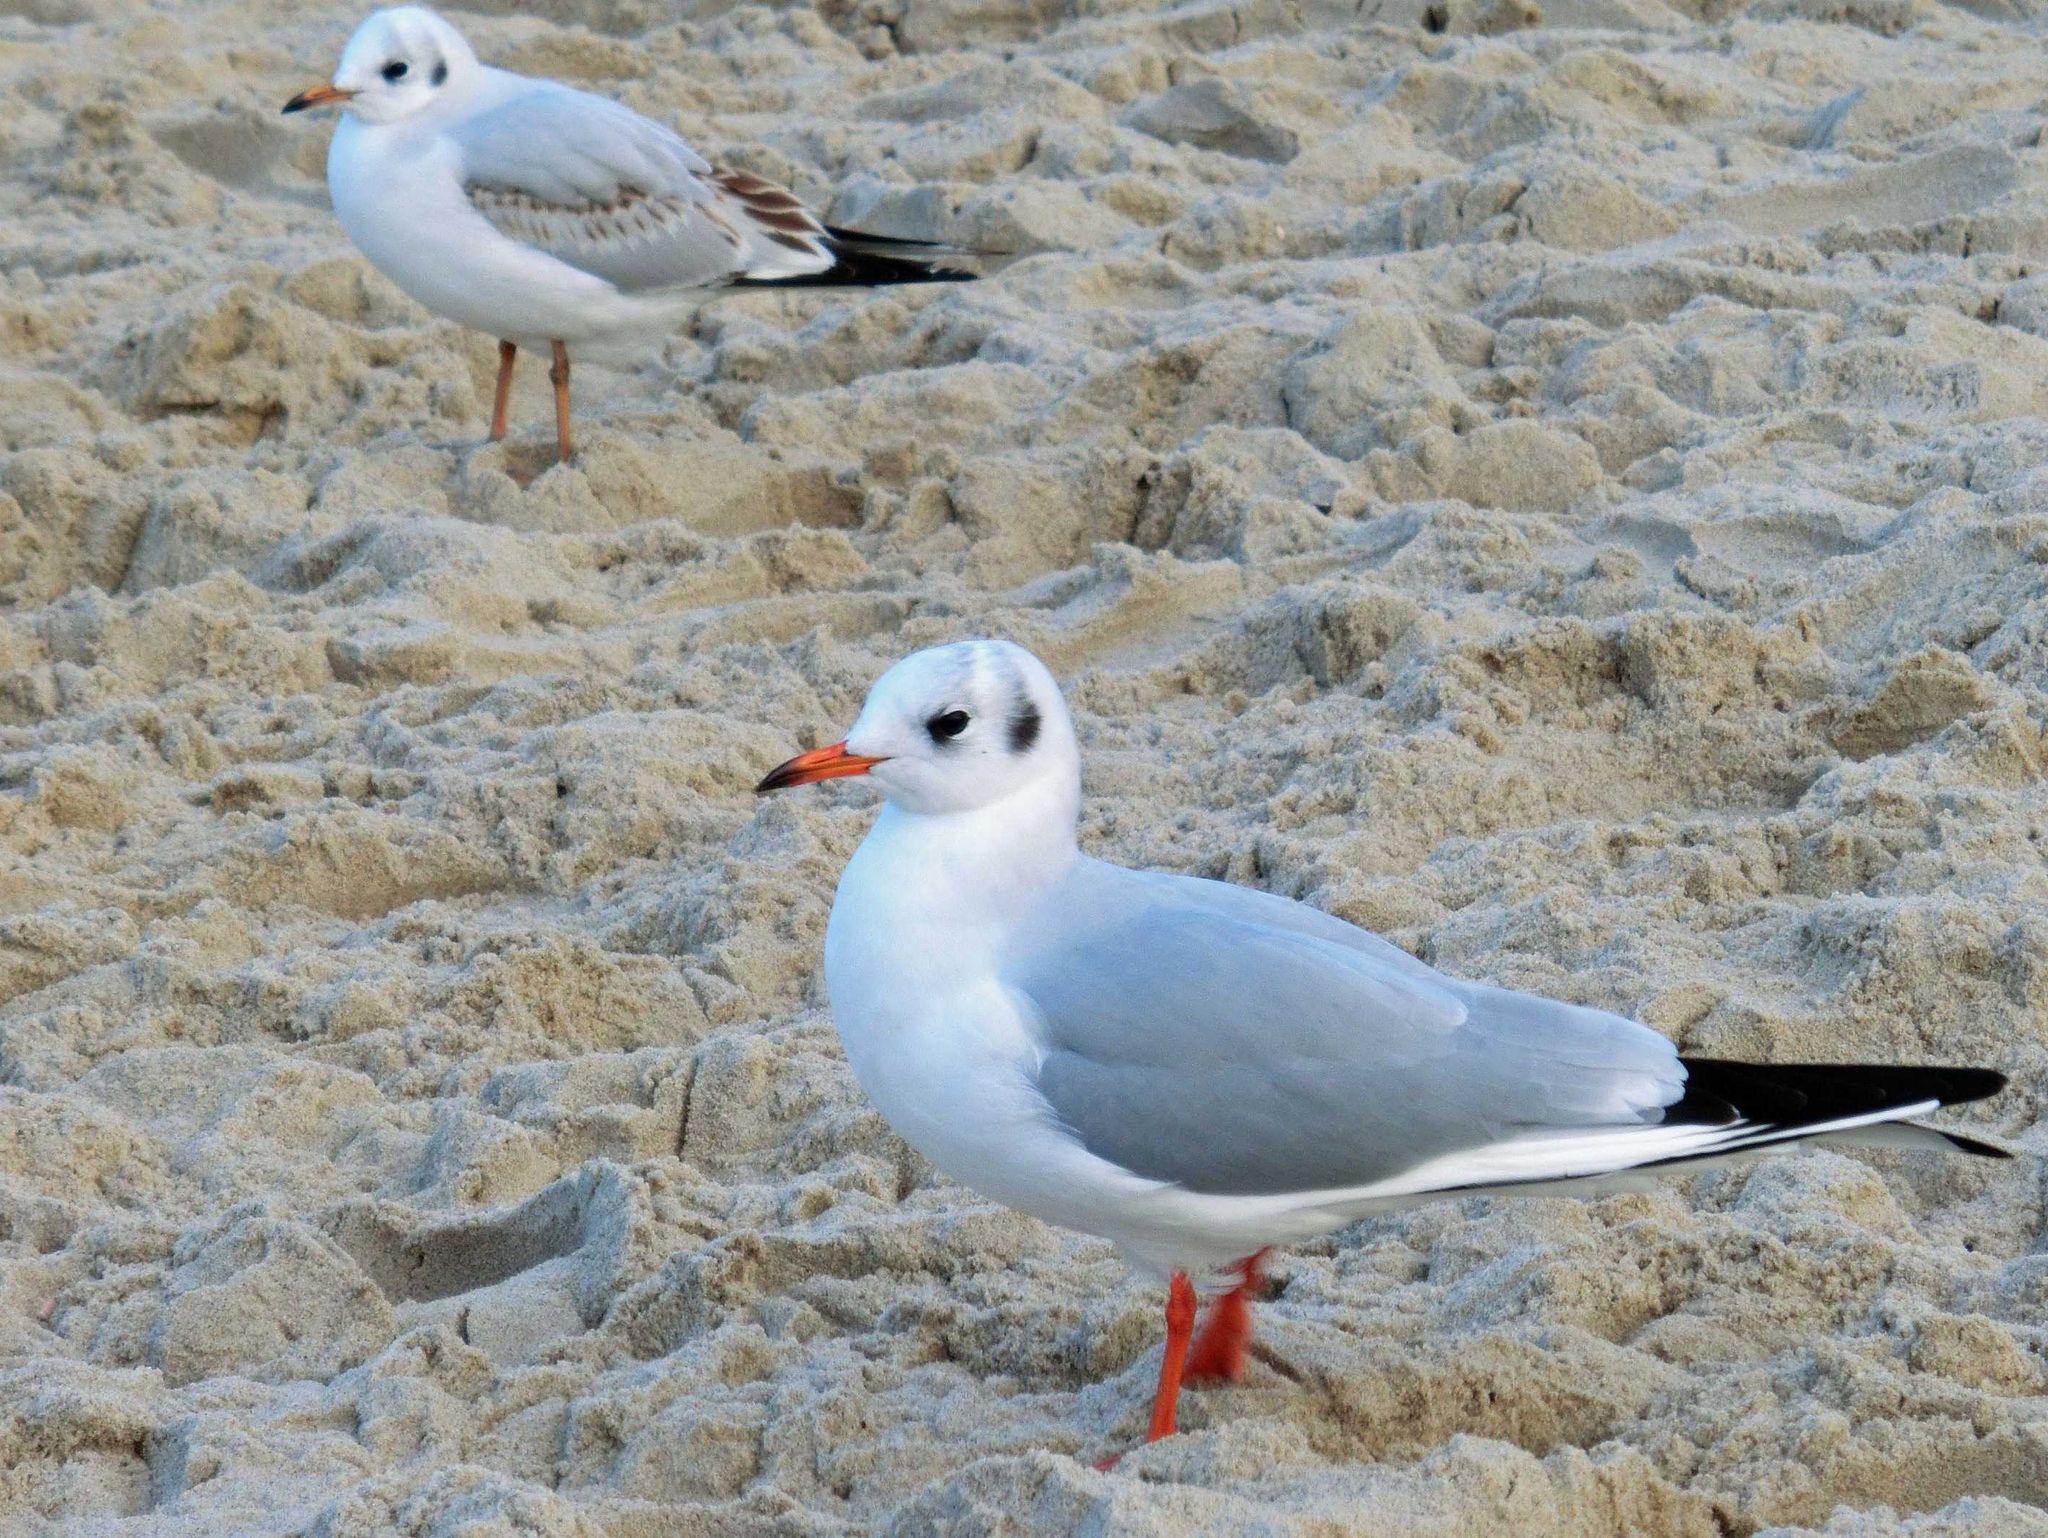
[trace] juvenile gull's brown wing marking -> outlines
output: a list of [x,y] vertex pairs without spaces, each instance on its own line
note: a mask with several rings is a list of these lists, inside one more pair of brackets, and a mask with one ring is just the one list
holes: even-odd
[[830,259],[830,241],[825,227],[787,189],[750,173],[714,166],[708,180],[738,206],[742,218],[766,238],[790,250],[826,259]]
[[627,189],[608,201],[573,204],[551,203],[523,194],[473,186],[468,192],[474,206],[500,233],[632,292],[720,286],[743,274],[748,253],[745,235],[713,205],[670,194]]
[[[472,202],[498,230],[513,239],[545,249],[581,249],[595,251],[653,237],[678,235],[691,218],[701,216],[701,208],[675,196],[626,189],[610,201],[564,204],[546,202],[528,194],[474,186],[467,189]],[[728,229],[727,238],[737,248],[741,237]]]
[[812,259],[802,270],[822,270],[832,262],[831,244],[825,228],[787,189],[747,172],[714,166],[708,179],[722,195],[718,203],[758,236],[784,249]]

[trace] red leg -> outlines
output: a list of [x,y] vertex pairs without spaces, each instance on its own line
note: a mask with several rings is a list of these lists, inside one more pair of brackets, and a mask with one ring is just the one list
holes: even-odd
[[[1171,1278],[1165,1307],[1166,1339],[1151,1421],[1145,1441],[1149,1443],[1175,1434],[1177,1398],[1183,1375],[1183,1368],[1197,1312],[1197,1299],[1191,1282],[1184,1272],[1174,1272]],[[1115,1467],[1121,1454],[1098,1461],[1096,1468],[1105,1472]]]
[[517,352],[516,345],[509,341],[499,341],[499,368],[495,396],[490,441],[501,441],[507,436],[509,400]]
[[1269,1250],[1263,1249],[1238,1264],[1240,1282],[1212,1305],[1209,1316],[1186,1361],[1185,1379],[1192,1383],[1242,1380],[1253,1330],[1252,1303],[1265,1284],[1260,1266]]
[[553,362],[550,371],[550,379],[554,387],[558,438],[558,452],[560,461],[566,464],[572,456],[570,402],[570,361],[565,344],[559,340],[552,342]]
[[1165,1310],[1166,1338],[1154,1407],[1146,1442],[1156,1441],[1176,1433],[1176,1405],[1197,1310],[1196,1294],[1186,1273],[1176,1272],[1171,1278]]

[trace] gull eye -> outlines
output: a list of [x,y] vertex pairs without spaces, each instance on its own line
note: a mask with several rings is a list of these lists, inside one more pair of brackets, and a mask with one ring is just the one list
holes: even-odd
[[935,742],[946,742],[959,737],[967,728],[970,722],[970,715],[964,710],[954,709],[932,717],[926,723],[927,730]]
[[405,61],[395,60],[386,64],[381,71],[382,78],[388,82],[396,82],[402,79],[407,75],[409,67]]

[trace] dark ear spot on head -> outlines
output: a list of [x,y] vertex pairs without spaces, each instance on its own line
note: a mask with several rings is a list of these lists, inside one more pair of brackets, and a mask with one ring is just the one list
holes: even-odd
[[448,76],[448,68],[444,60],[436,63],[431,75],[431,81],[436,86],[444,84]]
[[1029,751],[1037,740],[1041,726],[1041,717],[1031,701],[1025,700],[1020,702],[1013,712],[1008,723],[1010,751],[1020,755]]

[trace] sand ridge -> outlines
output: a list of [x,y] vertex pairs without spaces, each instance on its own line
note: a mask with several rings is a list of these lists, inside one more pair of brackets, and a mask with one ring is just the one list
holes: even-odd
[[1104,856],[1262,885],[1369,925],[1451,971],[1637,1014],[1703,1054],[1985,1062],[2016,1077],[1969,1125],[2033,1150],[2048,1029],[2048,513],[2044,513],[2048,65],[2028,6],[1903,0],[1387,0],[1090,0],[551,0],[454,12],[486,58],[608,91],[846,223],[1023,253],[989,283],[875,296],[751,295],[718,303],[636,370],[578,370],[580,454],[553,468],[544,369],[522,368],[509,443],[485,447],[493,343],[429,318],[365,266],[325,209],[323,127],[275,110],[332,64],[356,5],[0,0],[0,1532],[81,1534],[1383,1534],[2048,1534],[2048,1284],[2036,1163],[1812,1153],[1597,1201],[1445,1202],[1279,1256],[1250,1381],[1183,1401],[1184,1435],[1099,1476],[1085,1461],[1135,1440],[1158,1359],[1157,1304],[1101,1246],[993,1209],[939,1179],[891,1136],[843,1066],[817,974],[833,881],[871,814],[858,785],[755,803],[763,770],[844,730],[874,674],[909,648],[985,631],[1031,644],[1069,684],[1087,763],[1083,840]]

